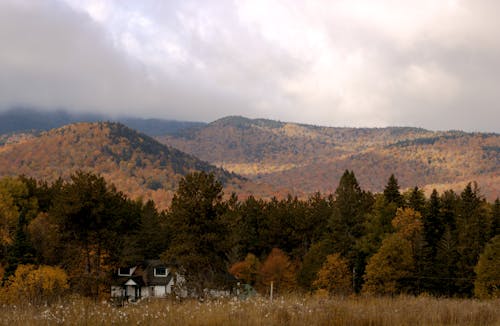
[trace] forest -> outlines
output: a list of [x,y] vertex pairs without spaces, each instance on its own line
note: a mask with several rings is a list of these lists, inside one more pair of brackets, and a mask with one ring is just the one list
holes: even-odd
[[129,266],[146,259],[160,259],[176,267],[185,275],[188,286],[194,289],[217,288],[231,288],[236,281],[247,284],[264,294],[272,281],[277,293],[324,293],[328,295],[350,295],[356,293],[377,295],[426,294],[441,297],[461,297],[498,298],[500,294],[500,199],[490,203],[483,197],[477,184],[471,182],[459,193],[450,190],[439,193],[434,190],[428,199],[418,187],[401,192],[396,176],[390,175],[382,193],[372,193],[361,188],[353,171],[345,170],[333,194],[315,194],[306,199],[292,198],[263,200],[252,197],[240,201],[235,195],[224,196],[222,186],[212,173],[198,172],[189,173],[181,180],[168,209],[160,211],[152,200],[130,199],[99,175],[81,171],[76,172],[67,180],[59,179],[51,183],[24,176],[0,178],[0,303],[21,299],[47,302],[66,294],[74,293],[93,298],[107,298],[113,273],[121,266]]

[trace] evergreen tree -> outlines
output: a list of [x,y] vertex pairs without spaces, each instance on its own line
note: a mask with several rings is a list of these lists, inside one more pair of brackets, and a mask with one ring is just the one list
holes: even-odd
[[406,206],[411,208],[416,211],[421,213],[423,216],[425,213],[426,205],[426,201],[425,196],[423,191],[416,186],[408,193],[407,198],[407,202]]
[[18,265],[32,264],[35,260],[34,249],[31,243],[28,238],[26,228],[27,230],[27,222],[25,217],[25,213],[26,209],[24,207],[19,215],[17,227],[16,228],[14,240],[8,252],[8,264],[5,273],[5,277],[10,277],[8,276],[13,275]]
[[139,219],[129,202],[122,193],[117,191],[113,186],[108,186],[103,177],[90,173],[79,171],[71,176],[71,180],[62,186],[61,191],[55,199],[49,214],[58,222],[63,238],[70,244],[66,247],[65,264],[72,270],[70,274],[77,280],[75,284],[80,292],[85,295],[98,298],[102,283],[106,280],[108,270],[117,265],[123,249],[123,242],[129,231],[137,229]]
[[438,274],[436,258],[438,248],[438,244],[443,235],[445,228],[444,222],[442,221],[441,204],[439,196],[435,188],[432,193],[423,216],[423,236],[425,243],[425,249],[422,263],[423,271],[423,288],[429,292],[434,292],[439,287],[440,281],[434,278]]
[[228,232],[221,218],[227,209],[227,205],[222,199],[223,194],[221,183],[215,180],[214,175],[203,172],[195,172],[185,176],[179,183],[178,189],[172,201],[172,205],[168,217],[168,223],[172,236],[170,247],[160,256],[164,261],[177,264],[180,273],[184,275],[188,288],[195,291],[197,295],[204,295],[203,289],[218,288],[226,285],[228,263],[226,254],[229,250],[227,239]]
[[397,180],[393,173],[389,178],[388,182],[383,192],[384,198],[387,204],[392,203],[396,204],[396,208],[401,207],[403,204],[403,199],[400,192],[400,188]]
[[[355,268],[359,270],[364,269],[364,256],[355,245],[364,233],[363,227],[366,213],[371,209],[372,202],[370,196],[362,191],[355,177],[354,172],[346,170],[340,180],[335,193],[333,209],[333,213],[329,221],[329,233],[326,235],[329,239],[333,246],[333,252],[338,253],[348,260],[350,269]],[[359,278],[357,284],[360,285],[363,279]]]
[[500,198],[499,200],[498,196],[493,204],[492,213],[492,233],[491,237],[493,237],[497,235],[500,235]]
[[478,258],[488,240],[491,233],[491,217],[488,213],[484,200],[480,195],[477,186],[469,183],[461,194],[458,208],[457,223],[457,232],[458,238],[457,247],[460,257],[457,268],[459,275],[457,282],[459,292],[463,295],[472,295],[474,275],[473,270],[477,263]]

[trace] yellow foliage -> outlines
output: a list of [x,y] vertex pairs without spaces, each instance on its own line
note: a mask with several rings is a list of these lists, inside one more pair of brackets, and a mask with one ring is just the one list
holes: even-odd
[[392,224],[398,233],[405,238],[409,240],[412,240],[423,231],[422,217],[421,214],[411,208],[398,208],[396,215],[392,221]]
[[347,260],[341,257],[340,254],[336,253],[327,256],[326,260],[322,267],[318,272],[317,279],[313,282],[313,286],[326,291],[331,294],[347,294],[352,293],[351,278]]
[[482,299],[500,298],[500,235],[497,235],[487,244],[483,252],[480,256],[479,260],[475,269],[477,276],[474,286],[474,292],[476,296]]
[[13,303],[24,303],[39,304],[43,302],[52,302],[56,300],[69,288],[67,275],[61,268],[43,265],[39,266],[31,265],[19,265],[14,274],[8,280],[4,292],[5,296],[4,300]]
[[371,294],[388,294],[392,295],[404,290],[402,282],[406,278],[411,277],[414,266],[414,259],[412,255],[412,246],[410,241],[398,234],[393,234],[383,240],[382,244],[378,252],[370,258],[366,267],[366,272],[364,277],[365,283],[363,286],[363,292]]

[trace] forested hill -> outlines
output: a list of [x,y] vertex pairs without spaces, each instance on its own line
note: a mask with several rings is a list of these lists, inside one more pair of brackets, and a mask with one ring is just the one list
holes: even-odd
[[109,123],[78,123],[45,132],[38,136],[0,147],[0,176],[22,174],[44,180],[52,181],[60,177],[66,178],[73,172],[80,169],[100,173],[109,181],[115,184],[117,188],[134,197],[152,198],[161,207],[168,205],[180,178],[189,172],[196,171],[213,172],[230,190],[245,183],[244,179],[175,149],[162,144],[151,138],[121,124]]
[[500,134],[468,133],[457,131],[431,131],[419,128],[401,127],[375,128],[343,128],[315,126],[260,119],[253,120],[242,117],[226,117],[202,127],[182,131],[176,134],[159,138],[159,140],[209,162],[254,180],[282,186],[295,191],[309,193],[317,191],[332,192],[342,173],[346,169],[354,170],[361,185],[371,191],[381,191],[387,177],[393,172],[398,178],[402,188],[417,186],[430,190],[435,187],[439,190],[451,188],[460,191],[469,181],[477,181],[481,186],[482,192],[492,200],[500,195]]

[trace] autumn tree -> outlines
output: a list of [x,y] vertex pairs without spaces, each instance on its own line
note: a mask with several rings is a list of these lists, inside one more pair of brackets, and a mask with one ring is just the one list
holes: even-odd
[[43,265],[39,266],[31,265],[19,265],[15,271],[14,275],[10,276],[5,286],[6,290],[6,298],[9,302],[16,303],[27,303],[32,304],[51,303],[61,298],[69,287],[67,274],[61,268]]
[[[38,208],[36,198],[31,197],[25,184],[19,178],[5,177],[0,180],[0,264],[7,265],[6,259],[9,257],[9,251],[13,249],[14,242],[16,237],[26,245],[26,241],[18,237],[25,237],[25,227],[37,213]],[[8,272],[13,272],[14,268]],[[20,216],[22,220],[20,222]]]
[[237,262],[230,267],[229,271],[232,275],[241,280],[245,283],[254,286],[260,281],[260,276],[261,264],[258,258],[254,254],[248,253],[244,261]]
[[229,250],[226,239],[228,233],[221,218],[226,212],[227,206],[222,198],[223,194],[221,183],[215,180],[214,175],[203,172],[195,172],[185,176],[179,183],[178,190],[174,196],[168,218],[168,225],[172,235],[170,246],[160,257],[165,261],[177,264],[180,271],[185,277],[188,288],[195,290],[197,295],[203,295],[203,291],[210,288],[227,286],[227,254]]
[[281,250],[277,248],[273,248],[271,252],[263,263],[260,271],[262,284],[264,286],[263,290],[265,291],[270,285],[272,281],[274,289],[277,293],[282,294],[294,290],[296,285],[296,268],[285,253]]
[[477,297],[486,299],[487,298],[500,298],[500,235],[497,235],[486,245],[484,250],[479,259],[474,271],[477,275],[474,286],[474,293]]
[[317,277],[317,273],[321,268],[326,260],[326,257],[333,252],[333,245],[328,239],[324,239],[315,243],[311,246],[307,252],[303,257],[302,264],[297,277],[298,284],[306,290],[313,290],[313,283]]
[[327,291],[331,294],[342,295],[350,294],[353,290],[352,283],[352,276],[348,265],[348,261],[338,253],[327,256],[326,260],[317,274],[317,279],[313,282],[313,286],[318,289],[323,289]]
[[374,294],[396,294],[404,290],[402,283],[412,275],[414,267],[414,261],[411,252],[411,242],[398,234],[393,234],[384,239],[380,248],[369,260],[366,268],[366,272],[364,276],[365,282],[363,286],[363,292]]
[[416,268],[420,250],[422,247],[422,237],[421,239],[422,228],[421,215],[410,208],[399,209],[392,223],[397,233],[389,235],[383,240],[380,248],[369,260],[366,268],[365,281],[363,288],[364,292],[376,294],[394,294],[402,292],[415,292],[415,287],[419,285],[414,282],[419,276]]

